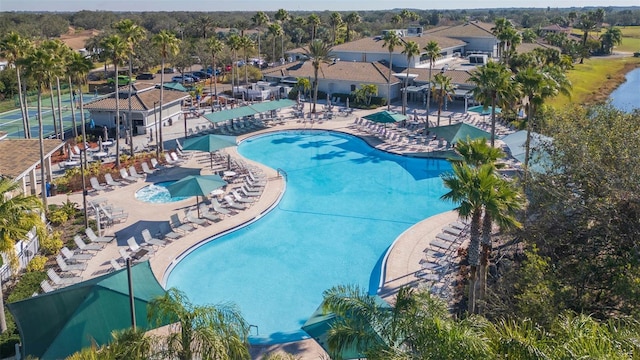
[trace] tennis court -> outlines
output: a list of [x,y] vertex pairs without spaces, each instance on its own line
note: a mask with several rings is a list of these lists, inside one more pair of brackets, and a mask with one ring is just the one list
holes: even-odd
[[[22,118],[22,114],[19,108],[4,113],[0,113],[0,131],[8,133],[8,138],[20,139],[24,137]],[[52,136],[54,132],[53,120],[54,116],[49,95],[42,97],[42,117],[44,138]],[[61,96],[62,118],[63,127],[65,131],[71,130],[73,126],[72,118],[73,106],[68,94]],[[29,122],[30,132],[33,139],[39,137],[38,128],[38,118],[37,103],[33,101],[28,103]],[[92,101],[99,98],[94,94],[83,94],[83,98],[85,103]],[[58,113],[58,104],[57,97],[54,95],[55,113],[56,120],[59,125]],[[80,125],[80,118],[81,113],[79,109],[75,109],[76,124]],[[89,112],[85,110],[85,121],[89,122]]]

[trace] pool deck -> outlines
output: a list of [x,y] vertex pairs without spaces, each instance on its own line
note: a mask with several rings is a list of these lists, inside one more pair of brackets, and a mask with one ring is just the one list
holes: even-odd
[[[196,153],[183,166],[163,170],[156,174],[148,176],[146,181],[141,180],[108,192],[102,192],[88,197],[89,201],[102,198],[114,206],[122,208],[129,214],[125,222],[113,225],[104,231],[108,236],[118,233],[118,239],[99,251],[88,263],[88,267],[81,275],[85,280],[111,271],[110,260],[120,258],[118,248],[127,246],[126,241],[129,236],[135,236],[141,242],[140,231],[146,227],[155,235],[160,222],[167,223],[171,214],[177,213],[183,218],[184,210],[196,204],[193,199],[164,204],[152,204],[140,202],[134,198],[135,192],[150,183],[169,180],[176,180],[188,173],[196,172],[207,173],[208,157],[204,160]],[[457,214],[452,211],[427,218],[404,232],[395,242],[388,255],[385,271],[384,282],[379,295],[392,302],[398,288],[407,285],[417,287],[424,283],[416,275],[421,269],[420,260],[426,256],[423,251],[442,229],[445,226],[457,220]],[[260,198],[247,209],[223,220],[205,227],[200,227],[166,246],[157,248],[150,258],[152,269],[157,279],[162,283],[167,270],[179,255],[206,239],[238,227],[257,218],[277,202],[284,188],[284,182],[275,170],[244,158],[245,162],[261,169],[269,180]],[[330,120],[312,124],[289,118],[284,125],[279,125],[259,131],[239,136],[239,140],[259,133],[295,129],[323,129],[339,131],[360,136],[372,146],[387,151],[397,153],[423,153],[429,149],[414,145],[400,146],[384,142],[374,136],[362,133],[353,125],[356,118],[379,110],[363,111],[358,110],[347,117],[337,117]],[[322,348],[311,339],[298,342],[268,346],[256,346],[252,348],[252,357],[258,359],[268,352],[282,350],[295,354],[298,359],[322,359],[327,357]],[[177,122],[163,130],[165,139],[179,138],[183,135],[184,123]],[[50,204],[61,204],[68,200],[82,205],[82,197],[80,193],[49,197]],[[191,126],[208,123],[204,118],[188,120]],[[235,148],[229,148],[225,151],[233,157],[240,158]],[[284,114],[287,119],[290,114]]]

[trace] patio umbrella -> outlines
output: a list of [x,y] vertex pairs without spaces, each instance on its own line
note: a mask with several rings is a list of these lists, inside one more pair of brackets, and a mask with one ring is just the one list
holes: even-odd
[[[93,341],[99,346],[107,344],[112,340],[111,333],[116,330],[131,328],[131,319],[127,270],[123,269],[45,294],[8,304],[10,310],[20,330],[23,356],[45,359],[63,359],[75,352],[92,345]],[[154,323],[147,320],[147,304],[153,299],[166,293],[154,276],[148,261],[131,267],[136,323],[137,327],[149,331]]]
[[211,134],[207,134],[207,135],[186,139],[183,144],[183,150],[188,151],[196,151],[209,152],[210,156],[211,168],[213,168],[213,152],[225,148],[235,146],[237,145],[236,137],[230,136]]
[[445,139],[450,144],[456,143],[461,140],[465,140],[468,136],[472,141],[479,138],[490,139],[491,134],[481,129],[465,123],[458,123],[456,124],[430,128],[430,131],[439,138]]
[[[467,109],[468,112],[474,112],[483,115],[490,115],[492,112],[492,108],[491,106],[487,106],[486,110],[483,105],[477,105],[479,106],[474,106]],[[501,113],[501,109],[497,107],[495,109],[496,114],[497,113]]]
[[172,197],[185,196],[196,196],[197,204],[198,217],[200,216],[199,205],[199,197],[201,196],[205,197],[214,190],[227,185],[227,182],[222,179],[219,175],[189,175],[168,186],[167,189]]
[[384,123],[386,127],[386,123],[394,123],[400,121],[406,120],[408,116],[385,110],[379,112],[363,116],[365,119],[379,123]]

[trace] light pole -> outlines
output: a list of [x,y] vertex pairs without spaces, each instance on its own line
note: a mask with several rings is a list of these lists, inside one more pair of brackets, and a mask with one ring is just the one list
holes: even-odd
[[160,140],[158,136],[159,134],[157,117],[156,104],[158,104],[159,103],[154,101],[153,105],[154,113],[154,128],[156,132],[156,158],[160,158],[159,157],[160,150],[159,143]]

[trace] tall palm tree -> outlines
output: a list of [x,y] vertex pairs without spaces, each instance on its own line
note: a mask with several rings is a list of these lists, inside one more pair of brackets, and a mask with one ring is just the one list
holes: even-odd
[[157,34],[153,36],[152,41],[153,45],[160,50],[160,54],[162,59],[161,64],[161,80],[160,93],[159,116],[159,122],[160,120],[158,139],[157,138],[159,152],[164,151],[163,147],[162,124],[162,111],[164,99],[164,82],[165,64],[166,60],[169,56],[173,56],[178,53],[180,40],[178,40],[174,34],[166,30],[162,30]]
[[249,326],[235,306],[227,305],[214,306],[210,305],[195,305],[190,303],[186,295],[175,288],[170,288],[164,295],[154,299],[149,303],[148,317],[150,321],[156,321],[158,326],[169,321],[169,333],[166,339],[168,350],[166,357],[184,360],[190,360],[195,358],[208,359],[250,359],[248,348],[248,342]]
[[306,20],[306,24],[310,27],[310,33],[311,41],[313,42],[316,38],[316,34],[318,26],[321,24],[321,20],[319,16],[314,13],[313,13],[308,16]]
[[[59,40],[46,40],[40,45],[52,54],[55,61],[52,67],[49,71],[50,76],[48,87],[50,90],[49,95],[51,104],[54,132],[54,136],[64,141],[64,132],[62,124],[62,118],[61,114],[62,108],[60,101],[61,100],[59,78],[64,75],[65,60],[63,47],[67,46]],[[53,85],[52,81],[56,78],[57,84],[58,113],[56,118],[56,106],[53,95]]]
[[620,29],[616,27],[611,26],[600,36],[601,46],[603,53],[607,54],[611,54],[614,46],[622,44],[622,33]]
[[504,42],[504,50],[502,58],[502,62],[508,65],[510,57],[516,52],[516,47],[522,43],[522,37],[515,28],[511,27],[506,29],[501,33],[499,38]]
[[280,24],[276,23],[273,23],[269,25],[268,30],[269,34],[271,34],[273,38],[273,49],[272,58],[275,63],[276,60],[276,41],[278,38],[283,36],[284,34],[283,30]]
[[194,25],[200,30],[201,35],[203,39],[206,39],[208,34],[208,29],[213,28],[215,24],[213,19],[209,16],[205,15],[197,18]]
[[431,93],[432,83],[431,85],[432,77],[432,73],[433,65],[435,64],[435,60],[439,57],[442,50],[439,45],[436,41],[429,41],[423,49],[425,53],[429,60],[429,89],[427,94],[426,113],[427,111],[426,118],[426,122],[425,127],[428,127],[429,123],[430,105]]
[[121,36],[114,34],[105,38],[102,43],[105,55],[113,62],[116,81],[115,82],[115,120],[114,122],[115,126],[116,148],[116,160],[115,164],[118,169],[120,165],[120,106],[119,82],[117,81],[119,65],[124,62],[124,60],[128,58],[129,50],[129,46]]
[[498,57],[502,60],[505,47],[505,42],[503,38],[503,33],[509,29],[514,27],[511,22],[505,18],[499,18],[495,20],[495,26],[491,30],[493,35],[499,40],[498,47]]
[[[210,93],[212,93],[216,96],[216,100],[218,99],[217,94],[218,94],[217,89],[217,60],[216,62],[217,57],[222,51],[224,47],[224,43],[218,39],[214,37],[207,40],[207,48],[211,54],[212,60],[212,68],[213,84],[214,88],[213,92],[210,87]],[[211,81],[210,84],[211,87]]]
[[314,92],[313,97],[313,104],[312,113],[316,114],[316,107],[318,91],[318,73],[320,70],[322,64],[330,62],[330,58],[333,56],[332,51],[332,47],[321,40],[317,39],[310,43],[308,49],[305,54],[311,62],[314,69],[314,79],[313,88]]
[[389,69],[387,81],[387,95],[388,99],[387,104],[387,110],[390,111],[391,95],[390,84],[392,75],[393,59],[393,53],[396,46],[401,46],[402,42],[399,36],[394,32],[390,31],[384,34],[383,41],[383,47],[389,51]]
[[451,100],[452,98],[451,94],[453,94],[455,90],[455,86],[451,83],[451,77],[447,76],[443,73],[439,73],[435,75],[434,80],[430,92],[433,91],[434,92],[434,96],[438,104],[437,126],[440,127],[440,120],[442,107],[446,99],[447,100]]
[[274,17],[278,22],[282,28],[283,30],[282,34],[280,35],[281,41],[281,52],[282,52],[281,56],[284,60],[285,55],[284,52],[284,29],[285,23],[289,21],[290,20],[290,16],[288,12],[284,9],[280,9],[275,13]]
[[255,28],[258,30],[258,43],[257,41],[258,47],[258,58],[262,59],[261,58],[261,39],[262,31],[263,27],[269,23],[269,19],[268,15],[264,12],[262,11],[258,11],[251,19]]
[[38,48],[28,53],[26,57],[22,60],[22,64],[26,70],[26,74],[36,81],[37,89],[37,111],[39,146],[40,156],[41,197],[44,208],[47,209],[46,185],[46,181],[44,161],[44,137],[42,119],[42,92],[50,83],[51,76],[51,71],[55,66],[56,61],[53,55],[46,49],[41,44]]
[[242,36],[240,39],[240,48],[242,48],[244,57],[245,80],[245,84],[248,84],[248,57],[249,51],[253,49],[254,47],[254,42],[247,36]]
[[332,33],[332,45],[336,45],[337,33],[338,29],[342,26],[343,22],[343,20],[340,13],[338,12],[332,12],[329,18],[329,24],[331,25]]
[[354,29],[352,28],[363,20],[357,12],[351,12],[345,17],[344,21],[346,25],[346,42],[350,42],[351,40],[351,31]]
[[[69,78],[76,82],[78,90],[80,114],[81,131],[83,144],[86,144],[87,139],[86,134],[86,123],[85,119],[82,85],[86,82],[88,73],[89,73],[93,66],[92,61],[81,54],[75,51],[70,58],[67,70],[68,70]],[[86,189],[85,169],[87,168],[87,149],[84,149],[81,160],[82,188]],[[87,211],[84,211],[84,227],[87,228],[89,226],[88,221],[88,215]],[[83,209],[87,209],[87,203],[86,192],[83,190]],[[74,113],[75,111],[75,104],[74,106]]]
[[[236,90],[234,86],[234,70],[236,74],[238,72],[237,61],[237,52],[241,47],[241,38],[237,34],[233,34],[228,37],[226,45],[232,52],[232,59],[231,76],[232,96],[235,97],[235,92]],[[236,86],[238,85],[240,84],[236,84]]]
[[16,72],[20,107],[21,111],[25,138],[27,139],[32,138],[29,129],[29,118],[26,104],[23,97],[23,91],[22,87],[20,59],[24,58],[31,49],[33,45],[29,39],[23,37],[19,34],[17,32],[11,31],[4,36],[0,41],[0,58],[6,59],[9,64],[14,64]]
[[511,95],[507,93],[512,88],[510,84],[512,75],[511,71],[507,69],[505,65],[497,62],[489,61],[487,64],[479,68],[471,74],[470,81],[476,85],[473,91],[474,98],[482,102],[487,109],[487,102],[491,103],[491,146],[495,145],[495,131],[496,121],[495,117],[496,111],[496,105],[500,97],[507,97]]
[[417,43],[413,41],[405,42],[404,50],[402,52],[407,58],[407,63],[406,74],[404,83],[403,96],[402,111],[403,115],[406,115],[407,101],[407,92],[406,90],[408,86],[409,72],[411,68],[412,61],[413,61],[415,56],[419,55],[420,51],[419,47]]
[[575,27],[583,31],[581,46],[582,46],[580,64],[583,64],[584,58],[588,56],[589,52],[587,44],[589,37],[589,33],[596,30],[600,24],[599,17],[597,13],[593,11],[589,11],[586,13],[581,14],[577,23]]
[[[129,79],[133,79],[133,57],[135,54],[135,48],[146,36],[146,30],[129,19],[124,19],[114,24],[114,27],[127,45],[128,45]],[[128,117],[127,115],[128,122],[129,134],[130,154],[134,157],[133,130],[132,107],[132,101],[133,85],[132,81],[129,81],[128,110]]]
[[[17,262],[14,247],[16,241],[27,238],[28,233],[35,227],[36,233],[41,239],[47,236],[45,223],[42,221],[41,214],[44,209],[43,205],[36,195],[25,195],[21,192],[21,184],[12,180],[5,178],[0,178],[0,216],[2,220],[0,223],[0,252],[4,253],[10,260],[10,266],[15,269]],[[4,333],[7,329],[2,292],[1,286],[0,289],[0,329],[0,333]],[[44,168],[43,162],[40,168]]]

